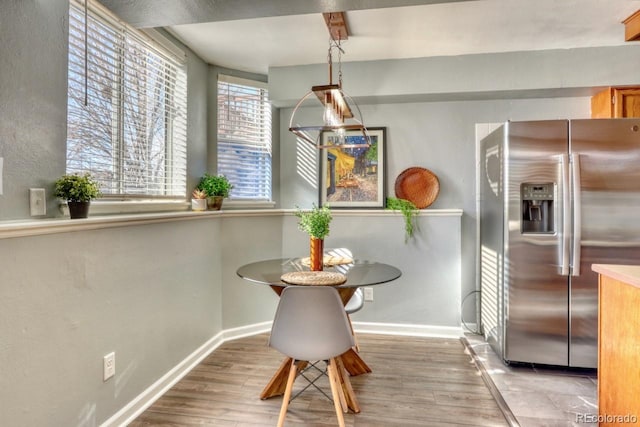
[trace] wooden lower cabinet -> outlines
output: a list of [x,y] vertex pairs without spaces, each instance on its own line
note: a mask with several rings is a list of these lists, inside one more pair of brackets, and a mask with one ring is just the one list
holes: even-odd
[[591,118],[619,118],[640,117],[640,87],[630,87],[620,88],[610,87],[598,93],[591,98]]
[[[630,266],[594,265],[593,269],[599,273],[599,316],[598,373],[598,402],[599,426],[640,425],[640,267]],[[630,272],[637,274],[637,280],[625,276]]]

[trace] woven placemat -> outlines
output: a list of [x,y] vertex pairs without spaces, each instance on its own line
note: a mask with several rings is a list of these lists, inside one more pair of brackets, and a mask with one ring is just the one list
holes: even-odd
[[319,271],[298,271],[285,273],[281,277],[282,281],[289,284],[302,285],[320,285],[318,286],[327,285],[339,285],[345,283],[347,279],[345,275],[337,272]]
[[[353,259],[349,257],[339,256],[327,255],[323,255],[323,265],[329,267],[339,265],[349,264],[353,263]],[[305,257],[300,260],[303,265],[310,266],[310,257]]]

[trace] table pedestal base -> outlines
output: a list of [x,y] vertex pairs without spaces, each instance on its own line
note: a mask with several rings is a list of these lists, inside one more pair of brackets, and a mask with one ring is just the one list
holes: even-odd
[[[339,365],[337,370],[348,408],[355,413],[360,413],[360,407],[350,382],[349,376],[355,376],[372,372],[370,368],[362,359],[354,349],[350,349],[337,358],[338,364]],[[260,395],[260,399],[267,399],[276,396],[284,395],[292,359],[287,357],[264,389]],[[298,372],[304,369],[309,362],[298,362]]]

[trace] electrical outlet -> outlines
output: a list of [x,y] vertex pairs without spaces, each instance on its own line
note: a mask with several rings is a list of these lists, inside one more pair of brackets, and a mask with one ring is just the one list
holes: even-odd
[[29,188],[30,213],[31,216],[42,216],[46,214],[45,188]]
[[107,381],[107,380],[115,375],[115,352],[112,352],[104,356],[103,361],[103,381]]
[[364,299],[366,302],[370,302],[374,301],[373,294],[373,288],[369,287],[364,287]]

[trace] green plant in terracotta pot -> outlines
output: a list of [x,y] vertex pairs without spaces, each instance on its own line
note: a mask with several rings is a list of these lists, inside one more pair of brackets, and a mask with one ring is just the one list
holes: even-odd
[[328,206],[318,207],[314,204],[312,209],[304,211],[298,208],[295,214],[299,219],[298,228],[302,231],[306,232],[310,237],[310,269],[313,271],[318,271],[323,269],[323,246],[324,238],[329,235],[330,228],[329,228],[332,217],[331,212]]
[[207,197],[208,205],[208,209],[213,210],[220,210],[221,208],[223,199],[229,197],[230,192],[233,188],[233,186],[226,176],[222,175],[211,175],[206,172],[198,184],[197,189],[204,191]]
[[68,206],[71,219],[82,218],[87,218],[91,200],[101,196],[98,182],[94,180],[90,174],[87,173],[83,175],[77,174],[66,174],[59,178],[55,183],[54,195],[59,198],[66,200]]

